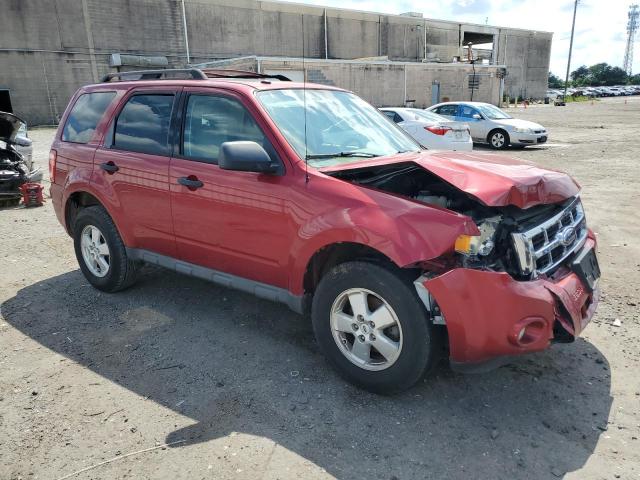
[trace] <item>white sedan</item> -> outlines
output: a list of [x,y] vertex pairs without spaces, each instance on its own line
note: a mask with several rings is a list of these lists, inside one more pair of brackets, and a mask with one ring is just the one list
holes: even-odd
[[473,147],[469,126],[464,123],[449,120],[439,115],[424,110],[412,108],[380,108],[383,113],[423,146],[430,150],[472,151]]
[[524,147],[528,145],[538,145],[546,142],[548,138],[548,133],[545,127],[533,122],[514,118],[493,105],[480,102],[448,102],[432,106],[427,110],[452,120],[468,122],[473,140],[479,143],[488,143],[493,149],[503,149],[509,146]]

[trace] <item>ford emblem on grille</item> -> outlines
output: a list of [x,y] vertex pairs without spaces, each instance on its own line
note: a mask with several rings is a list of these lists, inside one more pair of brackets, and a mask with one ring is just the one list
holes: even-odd
[[575,227],[571,226],[567,226],[558,232],[557,237],[560,243],[565,247],[569,246],[575,241],[576,237],[576,231]]

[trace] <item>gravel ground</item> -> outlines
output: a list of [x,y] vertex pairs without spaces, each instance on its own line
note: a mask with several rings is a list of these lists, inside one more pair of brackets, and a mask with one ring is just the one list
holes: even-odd
[[[285,307],[163,270],[146,267],[140,281],[128,291],[109,296],[90,287],[78,269],[70,240],[56,221],[50,202],[37,209],[14,208],[0,211],[0,479],[58,479],[108,460],[116,460],[71,477],[80,479],[147,478],[266,478],[469,479],[569,478],[578,479],[640,478],[639,282],[640,260],[639,193],[640,175],[637,130],[640,125],[640,99],[634,97],[558,107],[542,106],[516,110],[517,116],[541,122],[552,131],[549,145],[505,153],[571,172],[582,185],[589,223],[598,233],[604,297],[594,320],[577,342],[519,359],[516,363],[482,375],[457,375],[443,366],[421,384],[402,395],[381,398],[345,384],[327,365],[315,346],[309,321],[288,311]],[[52,129],[32,130],[38,164],[45,166]]]

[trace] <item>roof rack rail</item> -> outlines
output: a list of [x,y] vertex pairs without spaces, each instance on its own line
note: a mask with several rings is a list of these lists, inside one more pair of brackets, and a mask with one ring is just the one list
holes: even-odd
[[292,81],[288,77],[278,74],[272,75],[242,70],[224,69],[202,68],[201,72],[205,74],[208,78],[218,78],[257,79],[276,79],[282,81]]
[[[158,80],[176,76],[180,79],[179,74],[190,76],[191,79],[204,80],[208,78],[202,70],[195,68],[190,68],[186,69],[170,69],[148,70],[128,71],[124,72],[110,73],[101,78],[103,83],[115,80],[120,81]],[[127,77],[135,77],[133,78],[125,78]]]

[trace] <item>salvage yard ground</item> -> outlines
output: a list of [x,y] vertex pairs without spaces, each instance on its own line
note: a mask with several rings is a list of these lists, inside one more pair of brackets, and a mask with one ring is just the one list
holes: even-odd
[[[337,377],[317,351],[309,321],[274,303],[148,266],[141,279],[132,289],[111,296],[91,288],[78,269],[70,240],[56,220],[50,202],[37,209],[4,209],[0,213],[0,479],[59,479],[109,460],[115,460],[72,477],[80,479],[149,478],[227,479],[350,478],[383,479],[552,478],[593,479],[640,479],[640,140],[640,98],[570,104],[566,107],[538,106],[510,111],[516,116],[541,123],[550,130],[550,145],[505,153],[569,172],[581,183],[589,223],[598,234],[604,296],[595,319],[575,344],[557,346],[487,374],[457,375],[443,366],[414,389],[398,396],[382,397],[360,391]],[[32,130],[37,163],[45,168],[53,129]]]

